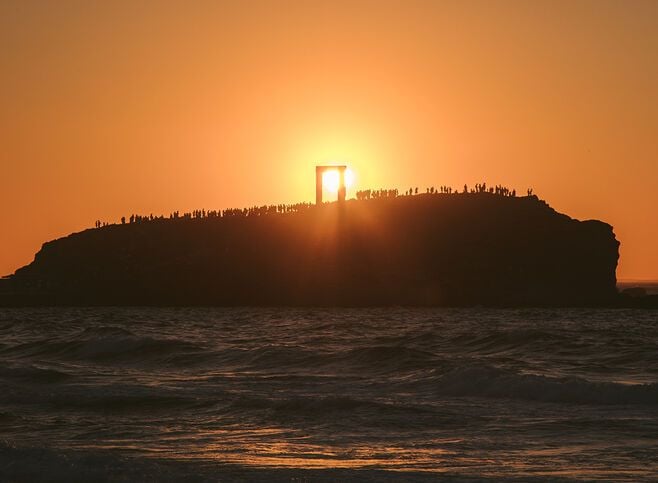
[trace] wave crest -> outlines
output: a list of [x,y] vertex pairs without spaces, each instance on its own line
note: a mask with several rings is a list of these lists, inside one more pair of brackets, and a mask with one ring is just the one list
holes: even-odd
[[439,377],[435,386],[440,395],[447,396],[518,399],[548,402],[606,405],[624,405],[629,404],[658,405],[658,383],[629,385],[609,382],[594,382],[579,378],[556,378],[539,375],[523,374],[485,366],[478,366],[455,369]]

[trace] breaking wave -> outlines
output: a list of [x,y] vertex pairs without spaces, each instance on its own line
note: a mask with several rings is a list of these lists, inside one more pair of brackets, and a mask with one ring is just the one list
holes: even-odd
[[658,383],[644,384],[624,384],[609,382],[595,382],[576,377],[564,378],[549,377],[541,375],[523,374],[503,370],[493,367],[468,367],[456,369],[436,378],[435,388],[438,396],[476,397],[518,399],[544,402],[613,405],[637,404],[646,405],[658,405]]

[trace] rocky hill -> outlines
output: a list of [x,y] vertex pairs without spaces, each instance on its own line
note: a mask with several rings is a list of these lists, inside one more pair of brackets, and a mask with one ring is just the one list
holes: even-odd
[[599,221],[579,221],[559,213],[534,196],[513,197],[482,193],[433,194],[330,203],[295,213],[151,221],[113,225],[87,230],[44,244],[33,262],[3,281],[0,291],[0,305],[84,305],[88,304],[145,305],[341,305],[550,306],[607,304],[617,296],[615,276],[619,244],[610,225]]

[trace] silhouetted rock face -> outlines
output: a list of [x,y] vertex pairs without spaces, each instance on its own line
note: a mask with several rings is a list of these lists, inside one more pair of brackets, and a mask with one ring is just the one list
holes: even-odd
[[4,303],[53,304],[127,304],[292,305],[365,305],[398,304],[423,305],[595,305],[608,303],[616,297],[616,271],[619,244],[610,225],[597,221],[577,221],[557,212],[535,197],[513,198],[484,194],[423,195],[329,204],[300,213],[263,216],[173,220],[161,220],[89,230],[46,243],[31,264],[17,271],[4,289]]

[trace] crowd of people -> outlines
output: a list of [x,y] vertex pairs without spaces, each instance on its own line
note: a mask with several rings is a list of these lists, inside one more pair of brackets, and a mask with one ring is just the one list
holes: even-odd
[[[271,214],[294,213],[298,213],[306,210],[315,205],[305,202],[300,203],[255,206],[248,208],[230,208],[222,210],[208,210],[202,209],[182,213],[175,211],[171,213],[166,218],[164,215],[156,216],[152,214],[148,215],[144,215],[132,214],[129,218],[121,217],[121,224],[149,222],[159,220],[202,219],[213,218],[262,216]],[[98,220],[94,223],[96,228],[107,226],[109,223]]]
[[359,200],[371,199],[386,198],[393,198],[399,196],[398,189],[385,189],[373,190],[370,189],[366,190],[356,191],[356,199]]
[[[497,186],[487,188],[486,182],[481,184],[476,184],[475,189],[470,192],[477,193],[490,193],[503,196],[509,196],[516,197],[516,190],[514,189],[510,190],[510,189],[501,185],[495,185]],[[528,189],[528,196],[531,196],[532,192],[532,189]],[[464,187],[464,192],[468,191],[466,184]]]
[[[314,204],[306,202],[301,203],[254,206],[249,208],[229,208],[222,210],[195,210],[181,214],[177,211],[170,213],[168,219],[173,220],[184,219],[198,219],[232,217],[244,217],[263,216],[272,214],[297,213],[310,209]],[[461,192],[457,189],[444,185],[437,188],[433,186],[426,188],[425,194],[465,194],[488,193],[508,197],[517,197],[516,190],[500,185],[487,187],[486,183],[479,183],[470,189],[465,183]],[[419,194],[419,187],[414,187],[407,190],[401,195],[397,189],[360,190],[356,192],[356,200],[364,200],[387,198],[394,198],[400,196],[413,196]],[[132,223],[140,223],[167,219],[165,216],[143,215],[132,214],[128,219],[121,217],[121,224]],[[98,220],[94,223],[97,229],[112,224]],[[534,196],[531,188],[527,190],[527,196]]]
[[[487,187],[486,183],[477,183],[474,187],[470,188],[465,184],[462,191],[446,185],[442,185],[437,188],[433,186],[427,187],[425,191],[426,194],[444,194],[489,193],[497,195],[515,197],[517,194],[515,189],[510,189],[502,185]],[[356,196],[357,200],[374,199],[388,197],[396,197],[400,195],[397,189],[381,189],[377,190],[367,190],[357,191]],[[404,192],[402,196],[410,196],[419,194],[419,187],[410,188]],[[531,197],[533,193],[532,189],[528,189],[527,195]]]
[[240,216],[262,216],[270,214],[296,213],[304,211],[313,206],[313,204],[305,202],[300,203],[254,206],[249,208],[239,209],[234,208],[226,209],[221,212],[221,217]]

